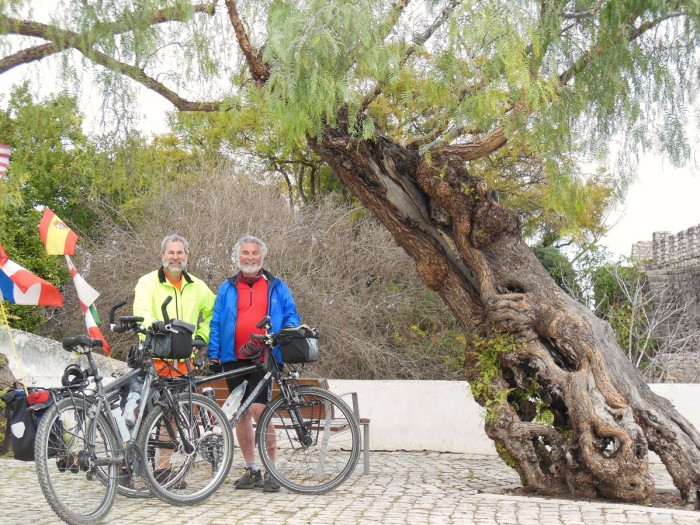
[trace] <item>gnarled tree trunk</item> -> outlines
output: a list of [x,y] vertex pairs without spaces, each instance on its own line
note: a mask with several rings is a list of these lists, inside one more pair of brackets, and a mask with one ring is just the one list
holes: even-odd
[[[660,455],[685,501],[696,502],[700,485],[700,434],[668,401],[652,393],[641,376],[618,347],[611,327],[562,292],[521,238],[518,215],[500,205],[484,182],[469,175],[463,158],[450,157],[449,151],[422,157],[417,150],[403,148],[377,130],[378,138],[371,142],[352,139],[342,118],[337,128],[327,130],[323,140],[310,142],[314,150],[392,233],[398,243],[414,258],[421,279],[440,295],[468,333],[492,343],[468,348],[468,376],[478,402],[487,408],[486,432],[495,442],[500,454],[519,472],[524,486],[548,495],[567,493],[640,502],[651,496],[655,485],[648,471],[648,450]],[[484,369],[490,361],[496,370]]]

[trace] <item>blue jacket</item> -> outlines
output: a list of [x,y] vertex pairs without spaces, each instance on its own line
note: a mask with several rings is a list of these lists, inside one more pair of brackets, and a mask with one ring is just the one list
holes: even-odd
[[[234,345],[237,316],[238,293],[237,288],[237,275],[224,281],[217,291],[213,314],[210,324],[209,342],[207,349],[207,356],[211,359],[217,359],[222,363],[237,360]],[[268,272],[263,271],[268,283],[268,314],[271,320],[271,332],[277,332],[283,328],[300,326],[301,321],[296,309],[295,303],[288,287],[284,281]],[[282,361],[279,347],[274,347],[272,354],[278,362]]]

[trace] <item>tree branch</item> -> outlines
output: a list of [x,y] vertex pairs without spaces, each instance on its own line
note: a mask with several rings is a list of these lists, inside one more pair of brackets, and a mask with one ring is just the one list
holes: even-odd
[[0,73],[22,64],[42,59],[49,55],[69,49],[75,49],[93,62],[120,73],[128,77],[167,99],[180,111],[198,111],[211,112],[218,111],[221,106],[221,102],[203,102],[191,101],[183,98],[160,82],[146,74],[144,70],[134,65],[124,63],[94,49],[94,39],[86,41],[77,33],[50,25],[34,22],[29,22],[0,15],[0,21],[5,23],[9,33],[25,36],[43,38],[51,43],[21,51],[3,59],[0,63]]
[[261,86],[265,84],[270,74],[270,66],[262,61],[262,49],[258,50],[254,49],[251,44],[244,26],[237,11],[235,0],[225,0],[225,2],[231,23],[237,38],[239,46],[245,57],[252,76],[257,86]]
[[1,59],[0,60],[0,74],[4,73],[17,66],[41,60],[53,54],[61,52],[63,49],[55,43],[50,43],[25,49]]
[[503,128],[499,127],[481,137],[468,143],[445,145],[446,139],[441,139],[426,146],[419,151],[423,154],[433,149],[440,149],[441,152],[449,156],[455,156],[465,161],[469,161],[484,157],[492,153],[506,144],[507,140]]

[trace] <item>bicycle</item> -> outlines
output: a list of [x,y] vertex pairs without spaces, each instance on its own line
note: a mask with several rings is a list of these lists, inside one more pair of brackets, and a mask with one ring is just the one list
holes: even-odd
[[[35,446],[36,468],[42,490],[50,506],[59,517],[69,524],[97,523],[107,515],[118,492],[134,496],[134,483],[141,480],[152,494],[169,503],[179,505],[196,504],[208,497],[225,481],[231,466],[233,454],[233,438],[225,415],[215,402],[194,392],[193,371],[183,377],[171,379],[159,377],[152,362],[155,340],[175,329],[172,323],[156,322],[146,329],[140,325],[144,318],[123,315],[114,325],[114,314],[123,302],[111,308],[110,319],[111,330],[120,333],[128,331],[145,335],[145,339],[133,347],[128,358],[133,368],[105,386],[92,355],[93,349],[102,345],[101,341],[83,335],[65,338],[62,343],[65,350],[78,352],[87,358],[88,368],[74,367],[75,376],[65,388],[52,390],[53,403],[42,416],[37,431]],[[135,379],[143,379],[141,390],[141,407],[131,430],[120,424],[121,414],[119,400],[123,389]]]
[[[296,329],[284,329],[277,333],[271,333],[270,318],[266,317],[256,326],[265,330],[265,334],[252,334],[251,338],[260,339],[265,343],[261,360],[257,358],[252,365],[234,370],[197,378],[195,382],[199,386],[212,381],[245,375],[261,367],[266,372],[263,378],[243,401],[229,421],[233,428],[263,388],[267,388],[271,381],[275,381],[279,389],[279,395],[270,401],[262,413],[256,427],[255,439],[259,455],[266,470],[280,485],[294,492],[306,494],[321,494],[336,488],[349,478],[356,466],[360,455],[360,435],[359,424],[352,410],[339,396],[321,388],[299,384],[300,371],[292,364],[280,365],[271,354],[272,350],[285,337]],[[290,368],[284,372],[284,365]]]

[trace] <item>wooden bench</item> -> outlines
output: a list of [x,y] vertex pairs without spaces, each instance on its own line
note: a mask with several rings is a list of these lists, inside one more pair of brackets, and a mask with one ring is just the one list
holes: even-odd
[[[340,397],[351,396],[351,408],[356,419],[361,428],[362,434],[363,468],[364,474],[369,474],[370,470],[370,449],[369,442],[370,436],[369,432],[370,418],[361,418],[359,414],[359,403],[356,391],[339,394]],[[218,380],[209,382],[202,384],[201,388],[210,387],[214,389],[216,401],[221,407],[229,395],[228,387],[225,380],[220,379]],[[313,386],[327,390],[329,389],[327,380],[316,378],[301,378],[297,380],[301,384]],[[279,393],[276,383],[273,382],[273,389],[272,398],[274,399]],[[346,430],[346,428],[334,427],[330,430],[334,432]]]

